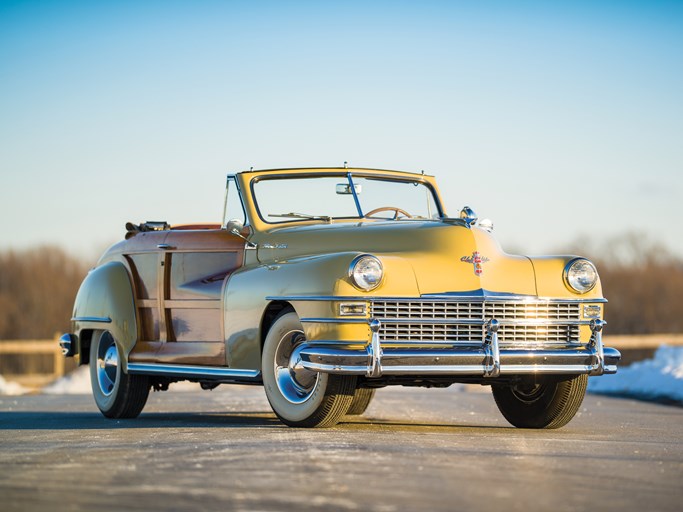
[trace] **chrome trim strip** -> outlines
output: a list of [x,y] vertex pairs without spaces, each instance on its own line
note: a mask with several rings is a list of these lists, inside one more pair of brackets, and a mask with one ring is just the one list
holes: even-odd
[[[407,348],[428,349],[432,348],[443,349],[453,349],[477,347],[482,347],[482,338],[474,340],[466,340],[462,341],[454,340],[437,341],[433,340],[416,341],[412,340],[383,340],[382,345],[390,347],[397,346],[402,348]],[[577,342],[536,342],[538,341],[530,342],[523,341],[502,343],[499,337],[499,345],[501,345],[506,349],[539,349],[543,350],[548,349],[570,349],[583,347],[584,344]],[[311,346],[319,342],[310,341]],[[340,344],[337,342],[328,342],[331,344]],[[358,342],[364,345],[365,342]]]
[[346,318],[342,319],[338,318],[301,318],[300,321],[302,323],[318,323],[351,324],[367,324],[368,322],[367,318],[353,318],[355,319]]
[[235,369],[229,368],[185,365],[142,363],[136,363],[128,362],[128,374],[139,374],[204,379],[214,380],[227,379],[254,380],[260,377],[260,371],[256,370]]
[[73,317],[72,316],[71,321],[86,322],[109,323],[113,322],[111,321],[113,320],[109,317],[82,316],[77,316],[79,317]]
[[[461,318],[450,319],[400,318],[387,318],[377,317],[384,324],[417,324],[442,325],[486,325],[487,321],[483,319]],[[591,320],[556,320],[540,319],[516,320],[500,319],[498,321],[501,326],[505,325],[534,326],[571,326],[590,325]]]
[[313,346],[329,346],[352,345],[360,345],[365,346],[368,344],[368,340],[367,339],[363,340],[307,340],[308,345]]
[[532,296],[499,296],[501,297],[489,296],[485,297],[473,295],[425,295],[417,297],[397,297],[375,296],[314,296],[302,295],[300,296],[266,296],[266,300],[271,301],[369,301],[367,302],[380,301],[411,302],[441,302],[449,299],[453,302],[461,302],[465,301],[474,302],[512,302],[516,300],[523,302],[569,303],[606,303],[608,299],[600,298],[548,298]]

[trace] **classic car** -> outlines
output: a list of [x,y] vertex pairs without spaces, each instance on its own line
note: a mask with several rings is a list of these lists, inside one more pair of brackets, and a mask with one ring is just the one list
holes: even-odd
[[489,385],[500,412],[514,426],[524,428],[559,428],[571,420],[585,396],[588,377],[616,372],[620,352],[602,345],[604,303],[598,273],[590,260],[576,256],[530,257],[506,254],[492,236],[492,222],[478,219],[468,206],[453,218],[446,214],[434,177],[417,173],[344,167],[336,168],[254,170],[228,175],[222,223],[169,226],[166,222],[128,223],[125,239],[109,248],[86,277],[75,299],[71,332],[61,337],[62,352],[89,366],[95,402],[106,418],[133,418],[140,414],[151,390],[165,390],[175,381],[190,380],[209,390],[223,383],[262,384],[271,407],[282,422],[293,427],[329,427],[347,415],[363,414],[378,388],[392,385],[446,387],[456,382]]

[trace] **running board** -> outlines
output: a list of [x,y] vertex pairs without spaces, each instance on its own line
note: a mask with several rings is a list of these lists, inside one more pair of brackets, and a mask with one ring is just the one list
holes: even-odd
[[223,381],[230,382],[259,382],[261,373],[257,370],[234,369],[230,368],[203,366],[164,364],[142,363],[128,363],[128,374],[171,377],[192,380],[207,380],[219,382]]

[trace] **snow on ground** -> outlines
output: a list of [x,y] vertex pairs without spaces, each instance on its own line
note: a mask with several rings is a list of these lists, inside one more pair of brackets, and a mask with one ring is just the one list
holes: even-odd
[[652,359],[636,362],[627,367],[619,368],[617,374],[598,377],[589,379],[588,391],[597,394],[624,396],[647,400],[662,401],[674,401],[683,403],[683,347],[673,347],[661,345]]
[[[43,388],[42,392],[46,394],[91,394],[92,390],[88,365],[80,367],[68,374]],[[172,383],[170,389],[174,391],[195,391],[200,389],[199,384],[187,382]]]
[[30,390],[26,388],[15,382],[9,382],[4,379],[2,375],[0,375],[0,395],[22,395],[30,392]]
[[76,368],[77,369],[58,379],[42,389],[42,393],[49,394],[59,395],[68,394],[91,394],[91,388],[89,368],[87,365]]

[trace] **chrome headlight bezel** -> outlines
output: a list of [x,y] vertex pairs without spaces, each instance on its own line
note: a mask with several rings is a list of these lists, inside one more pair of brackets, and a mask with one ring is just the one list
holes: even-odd
[[[579,294],[585,294],[592,290],[596,285],[599,279],[597,270],[594,264],[589,260],[585,258],[574,258],[567,263],[563,271],[563,280],[568,289]],[[587,281],[585,276],[581,277],[579,273],[585,272],[584,268],[588,268],[592,275]]]
[[[368,292],[373,290],[380,286],[384,277],[383,265],[378,257],[368,254],[362,254],[355,257],[349,265],[348,276],[352,284],[358,289],[362,291]],[[369,278],[364,276],[374,273],[374,277]]]

